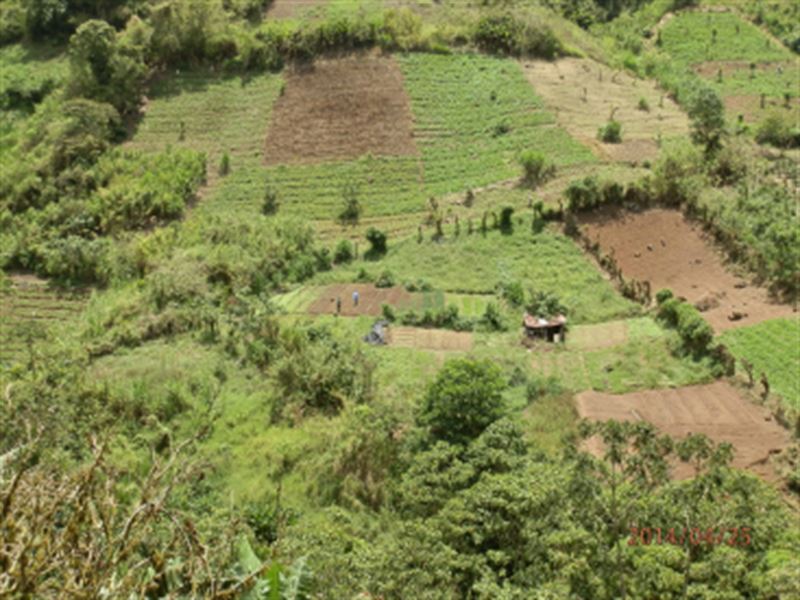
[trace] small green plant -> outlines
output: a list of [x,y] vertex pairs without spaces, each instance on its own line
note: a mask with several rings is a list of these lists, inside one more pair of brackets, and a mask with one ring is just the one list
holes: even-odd
[[375,281],[375,286],[379,288],[386,288],[393,287],[396,282],[395,278],[392,272],[387,270],[384,270]]
[[342,195],[343,199],[343,208],[339,215],[339,221],[343,224],[347,224],[354,225],[358,223],[362,212],[361,204],[359,198],[359,190],[354,184],[349,184],[344,187]]
[[337,245],[334,251],[333,261],[337,264],[343,264],[353,261],[354,255],[352,243],[348,240],[341,240]]
[[220,162],[219,169],[219,174],[223,177],[229,174],[231,169],[230,160],[230,155],[225,151]]
[[525,150],[519,154],[519,162],[523,169],[523,183],[530,188],[535,188],[552,178],[555,173],[555,165],[549,162],[546,157],[542,152],[531,150]]
[[262,205],[262,213],[265,215],[274,215],[279,210],[279,200],[277,192],[272,186],[268,185],[265,190],[264,199]]
[[641,97],[638,102],[637,108],[640,110],[644,112],[649,112],[650,110],[650,106],[646,98],[642,97]]
[[608,143],[621,143],[622,139],[622,124],[612,118],[598,130],[598,139],[603,142]]
[[501,209],[499,224],[499,228],[501,232],[505,234],[509,234],[513,232],[513,221],[512,219],[514,211],[513,207],[505,207]]

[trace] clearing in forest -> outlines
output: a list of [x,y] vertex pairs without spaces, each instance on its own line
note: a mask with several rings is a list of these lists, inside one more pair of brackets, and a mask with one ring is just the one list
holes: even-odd
[[583,226],[589,238],[599,243],[604,252],[612,253],[625,277],[650,282],[653,293],[664,288],[670,288],[675,295],[695,304],[703,312],[703,316],[716,331],[746,325],[751,325],[767,319],[790,315],[792,311],[790,306],[772,302],[765,289],[751,284],[727,270],[721,257],[704,237],[700,228],[690,223],[678,210],[652,209],[638,213],[605,210],[583,217]]
[[35,340],[45,335],[50,327],[77,317],[83,309],[86,299],[86,293],[78,291],[64,291],[53,288],[46,281],[31,275],[14,275],[9,277],[11,284],[4,289],[0,289],[0,362],[18,357],[23,352],[27,339]]
[[317,60],[310,64],[296,65],[287,71],[285,88],[275,105],[269,130],[266,137],[265,161],[268,165],[317,162],[355,158],[368,154],[375,156],[402,156],[417,155],[417,150],[412,133],[412,122],[408,97],[405,91],[402,73],[392,58],[361,54],[343,58]]
[[[680,439],[691,433],[705,434],[716,443],[727,442],[733,445],[734,452],[733,466],[749,470],[766,479],[775,479],[775,474],[769,463],[770,454],[779,452],[790,443],[790,434],[774,420],[767,409],[749,402],[730,384],[721,381],[710,384],[673,389],[651,390],[621,395],[615,395],[592,391],[583,392],[575,398],[579,416],[592,420],[647,421],[666,434]],[[675,462],[672,475],[680,479],[693,476],[693,469],[689,464]],[[587,446],[589,450],[598,455],[603,451],[600,441],[592,438]]]
[[392,346],[427,350],[448,351],[470,351],[473,346],[473,335],[469,332],[460,332],[438,329],[429,329],[412,327],[390,326],[387,343]]
[[[652,82],[636,78],[623,71],[616,71],[591,59],[566,58],[556,61],[524,61],[524,72],[530,83],[555,114],[558,122],[575,138],[593,150],[601,159],[634,163],[656,158],[659,148],[659,139],[685,135],[689,132],[688,118],[671,99]],[[603,143],[597,139],[598,130],[612,117],[622,124],[622,142],[615,144]]]

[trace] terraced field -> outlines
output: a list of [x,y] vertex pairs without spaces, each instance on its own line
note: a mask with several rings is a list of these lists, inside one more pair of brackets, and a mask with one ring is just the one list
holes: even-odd
[[[748,121],[756,121],[770,110],[789,111],[800,114],[800,59],[778,42],[751,23],[730,12],[683,12],[670,19],[661,31],[663,49],[679,64],[690,68],[710,83],[722,96],[731,116],[742,115]],[[762,93],[765,97],[763,107],[761,97]],[[788,103],[785,94],[790,96]]]
[[86,293],[61,291],[50,287],[47,282],[32,276],[12,276],[10,285],[0,290],[0,363],[19,358],[25,350],[27,344],[46,336],[54,327],[70,321],[78,316],[83,309],[86,299]]
[[[762,372],[766,374],[771,391],[781,396],[785,404],[800,410],[800,318],[794,317],[767,321],[748,327],[727,331],[721,337],[722,341],[739,360],[744,359],[751,363],[757,380]],[[739,367],[740,373],[745,370]]]

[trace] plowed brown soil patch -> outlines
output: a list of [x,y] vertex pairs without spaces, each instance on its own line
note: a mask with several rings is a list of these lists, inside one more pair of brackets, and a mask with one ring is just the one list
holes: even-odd
[[408,327],[393,327],[389,328],[388,344],[392,346],[431,350],[458,351],[468,351],[472,349],[473,343],[473,335],[469,332],[458,332],[445,330]]
[[[615,395],[591,391],[583,392],[576,397],[576,406],[580,416],[591,420],[648,421],[664,433],[676,438],[682,438],[691,433],[702,433],[718,443],[730,442],[735,450],[733,466],[751,471],[768,480],[776,479],[768,459],[770,454],[778,452],[790,443],[790,434],[773,420],[768,410],[753,404],[741,396],[737,390],[724,381],[706,385]],[[690,465],[678,462],[673,465],[673,474],[680,479],[692,476],[694,471]],[[599,440],[591,440],[587,449],[598,455],[603,451]]]
[[[653,292],[665,288],[671,289],[676,296],[683,297],[690,302],[709,305],[702,314],[716,331],[753,324],[769,319],[792,314],[792,307],[772,302],[766,290],[748,283],[727,270],[721,257],[705,239],[700,228],[688,222],[680,212],[674,210],[654,209],[639,213],[610,212],[602,211],[584,218],[583,225],[590,239],[598,241],[604,252],[613,254],[625,277],[650,282]],[[741,315],[740,319],[732,320],[735,313]]]
[[[554,62],[540,61],[524,62],[524,71],[535,91],[556,115],[558,121],[572,136],[591,148],[599,157],[607,160],[634,163],[655,158],[658,153],[657,138],[688,134],[688,119],[678,106],[651,82],[635,78],[624,72],[617,72],[591,59],[565,58]],[[597,140],[597,130],[609,120],[613,110],[614,119],[622,123],[622,144],[606,144]],[[650,110],[640,110],[638,106],[641,97],[646,100]]]
[[[410,293],[401,287],[383,288],[377,288],[370,284],[336,284],[327,286],[322,290],[317,300],[308,308],[308,312],[314,314],[336,314],[336,299],[341,298],[341,316],[378,316],[382,314],[382,307],[384,303],[400,309],[415,308],[422,304],[420,295]],[[359,292],[358,306],[353,302],[353,292]]]
[[266,141],[265,160],[267,164],[308,163],[354,158],[370,153],[375,156],[417,155],[417,149],[412,133],[412,116],[400,69],[392,58],[362,54],[345,58],[317,60],[310,66],[296,67],[288,73],[284,92],[275,105]]
[[273,0],[268,8],[266,14],[267,18],[278,19],[291,18],[300,17],[317,7],[326,5],[329,0]]

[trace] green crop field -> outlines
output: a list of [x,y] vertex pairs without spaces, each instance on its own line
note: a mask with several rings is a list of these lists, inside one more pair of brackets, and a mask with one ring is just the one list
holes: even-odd
[[554,164],[563,165],[595,161],[591,152],[555,125],[555,117],[546,111],[542,101],[535,94],[516,61],[477,55],[449,55],[407,54],[399,59],[410,97],[415,121],[415,137],[423,155],[425,188],[427,194],[436,196],[519,176],[519,167],[516,160],[521,150],[530,148],[544,152]]
[[789,406],[800,409],[800,319],[796,318],[770,320],[753,326],[729,330],[721,336],[723,342],[737,358],[749,361],[753,366],[756,379],[760,377],[761,372],[765,373],[772,391],[780,395]]
[[721,13],[683,12],[668,21],[662,31],[663,48],[676,60],[687,65],[708,61],[726,61],[745,60],[749,62],[776,61],[791,59],[792,55],[790,51],[772,40],[754,25],[731,13]]
[[596,322],[638,313],[639,307],[621,297],[588,260],[570,239],[560,234],[548,232],[533,237],[523,225],[512,234],[507,236],[493,230],[485,235],[476,233],[436,242],[426,239],[421,244],[414,238],[390,243],[388,254],[380,261],[358,261],[329,273],[321,274],[318,279],[323,282],[352,281],[362,268],[375,276],[386,270],[390,271],[399,283],[423,280],[435,289],[447,292],[461,292],[493,294],[498,283],[516,281],[539,291],[557,291],[576,322]]

